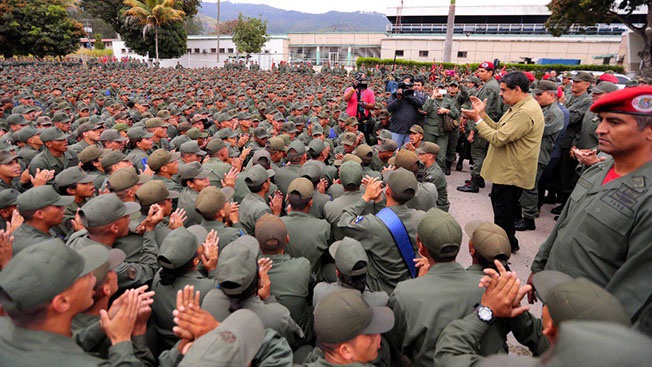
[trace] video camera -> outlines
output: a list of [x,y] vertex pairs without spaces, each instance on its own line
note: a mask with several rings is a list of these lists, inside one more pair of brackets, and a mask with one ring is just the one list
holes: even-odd
[[413,87],[413,83],[409,82],[406,82],[408,83],[401,81],[398,85],[398,89],[402,90],[402,93],[399,94],[402,94],[404,96],[412,96],[414,93]]
[[358,73],[355,77],[354,82],[353,80],[352,86],[353,88],[362,90],[367,89],[368,85],[368,81],[365,77],[364,74]]

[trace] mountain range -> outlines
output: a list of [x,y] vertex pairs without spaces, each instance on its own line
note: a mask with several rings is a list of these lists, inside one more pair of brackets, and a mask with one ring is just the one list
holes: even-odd
[[[385,31],[386,25],[390,24],[385,15],[377,12],[341,12],[333,11],[322,14],[315,14],[279,9],[266,5],[233,3],[222,1],[220,9],[220,22],[224,22],[238,18],[239,13],[249,17],[261,18],[267,21],[267,34],[281,34],[301,32],[381,32]],[[203,23],[205,33],[209,33],[215,28],[217,9],[217,4],[203,2],[198,10],[197,18]]]

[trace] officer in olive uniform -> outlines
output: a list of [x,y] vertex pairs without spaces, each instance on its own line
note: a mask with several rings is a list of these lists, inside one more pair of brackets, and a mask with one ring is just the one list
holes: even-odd
[[300,172],[302,164],[306,161],[306,147],[300,140],[295,140],[287,147],[288,164],[278,169],[274,176],[274,182],[279,188],[284,195],[287,195],[289,185],[295,178],[302,177]]
[[180,153],[176,152],[173,153],[163,149],[157,149],[149,156],[147,165],[156,173],[152,177],[153,180],[161,180],[169,190],[180,192],[184,189],[174,178],[179,172],[179,163]]
[[274,171],[270,169],[266,170],[261,165],[255,165],[243,173],[245,183],[251,192],[245,196],[241,203],[239,211],[239,221],[248,234],[253,235],[256,221],[264,214],[269,213],[280,215],[280,209],[278,213],[272,213],[272,210],[265,200],[270,188],[271,183],[270,178],[274,176]]
[[[227,204],[233,196],[233,189],[228,187],[220,189],[212,186],[206,188],[199,193],[195,202],[195,210],[203,217],[200,225],[208,230],[215,230],[219,235],[219,253],[229,244],[245,234],[244,229],[238,224],[238,216],[232,214],[229,208],[230,204]],[[223,220],[227,217],[233,226],[227,226]]]
[[423,182],[428,182],[434,184],[437,189],[437,207],[442,210],[448,212],[450,205],[447,192],[447,183],[444,173],[441,168],[437,163],[437,158],[441,151],[439,146],[431,142],[424,142],[421,147],[417,148],[416,151],[421,162],[424,164],[425,168]]
[[184,222],[184,226],[188,227],[200,223],[202,219],[201,215],[195,210],[195,204],[198,194],[205,188],[209,186],[209,175],[211,171],[202,167],[202,165],[198,162],[192,162],[179,167],[179,178],[184,187],[180,194],[178,201],[177,208],[184,209],[186,213],[186,219]]
[[78,162],[77,156],[68,152],[68,135],[64,133],[56,127],[50,127],[41,133],[41,140],[45,146],[44,150],[33,158],[29,166],[30,175],[35,176],[37,169],[46,170],[54,170],[55,175],[67,168],[76,165]]

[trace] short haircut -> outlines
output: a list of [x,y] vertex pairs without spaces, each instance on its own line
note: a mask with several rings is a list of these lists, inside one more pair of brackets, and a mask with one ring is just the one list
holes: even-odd
[[652,116],[648,115],[636,115],[635,117],[637,122],[637,126],[640,131],[644,130],[647,126],[651,126],[652,124]]
[[312,198],[310,198],[302,199],[300,194],[293,192],[288,194],[288,201],[293,210],[302,210],[306,208]]
[[524,94],[529,92],[529,87],[530,83],[528,77],[522,72],[518,71],[516,72],[511,72],[501,77],[500,82],[505,84],[508,88],[513,90],[518,86]]

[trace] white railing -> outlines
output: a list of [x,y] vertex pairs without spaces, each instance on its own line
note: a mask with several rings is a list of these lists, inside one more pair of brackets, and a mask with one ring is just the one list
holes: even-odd
[[[456,24],[454,33],[470,35],[483,34],[546,34],[548,33],[544,24]],[[386,26],[386,33],[405,33],[442,34],[446,34],[446,24],[408,24],[397,26],[390,24]],[[587,27],[583,32],[580,27],[576,26],[571,27],[569,34],[608,35],[618,35],[628,29],[624,24],[597,24],[592,27]]]

